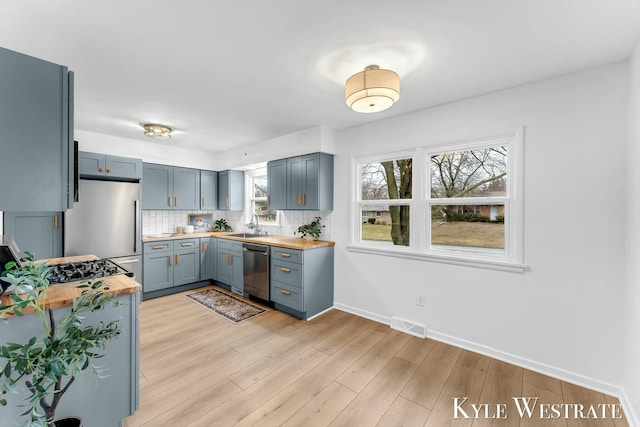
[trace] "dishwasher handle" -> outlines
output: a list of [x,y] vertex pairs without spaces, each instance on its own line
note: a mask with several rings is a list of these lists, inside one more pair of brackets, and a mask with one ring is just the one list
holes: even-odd
[[269,255],[269,248],[268,246],[249,244],[243,244],[243,252],[248,252],[260,254],[267,256]]

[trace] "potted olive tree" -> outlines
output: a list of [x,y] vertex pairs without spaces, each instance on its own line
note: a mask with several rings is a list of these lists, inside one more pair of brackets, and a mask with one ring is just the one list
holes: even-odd
[[6,393],[16,394],[25,387],[29,395],[25,404],[26,411],[22,414],[25,426],[52,427],[82,426],[82,421],[78,418],[55,420],[55,413],[61,399],[73,383],[78,373],[90,368],[100,377],[104,377],[104,370],[92,364],[92,360],[101,357],[106,342],[117,337],[121,332],[117,320],[92,326],[83,325],[84,314],[96,311],[107,305],[120,305],[115,295],[106,293],[109,289],[104,280],[93,280],[79,284],[83,290],[80,296],[74,299],[70,307],[56,321],[53,311],[44,307],[49,284],[50,268],[41,263],[35,263],[32,256],[24,265],[18,266],[14,263],[8,263],[1,279],[10,285],[6,290],[12,300],[10,305],[0,305],[0,319],[10,314],[21,316],[31,312],[40,317],[43,330],[41,336],[26,337],[23,343],[0,342],[0,405],[7,406]]

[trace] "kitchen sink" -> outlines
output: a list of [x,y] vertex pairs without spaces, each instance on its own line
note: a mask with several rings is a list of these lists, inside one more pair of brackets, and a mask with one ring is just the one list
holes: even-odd
[[249,233],[234,233],[232,234],[227,234],[226,236],[237,237],[248,238],[261,237],[265,236],[263,234]]

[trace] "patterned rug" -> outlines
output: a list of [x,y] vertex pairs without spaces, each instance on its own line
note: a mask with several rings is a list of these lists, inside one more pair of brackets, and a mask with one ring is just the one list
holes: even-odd
[[265,312],[266,310],[260,307],[247,302],[236,297],[219,291],[214,289],[210,289],[187,295],[186,296],[201,304],[224,317],[236,323],[240,322]]

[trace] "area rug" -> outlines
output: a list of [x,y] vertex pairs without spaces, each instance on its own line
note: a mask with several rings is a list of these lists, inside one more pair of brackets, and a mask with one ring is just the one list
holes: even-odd
[[256,305],[247,302],[236,297],[219,291],[214,289],[209,289],[195,293],[186,295],[188,297],[231,321],[237,323],[258,315],[266,311],[266,310]]

